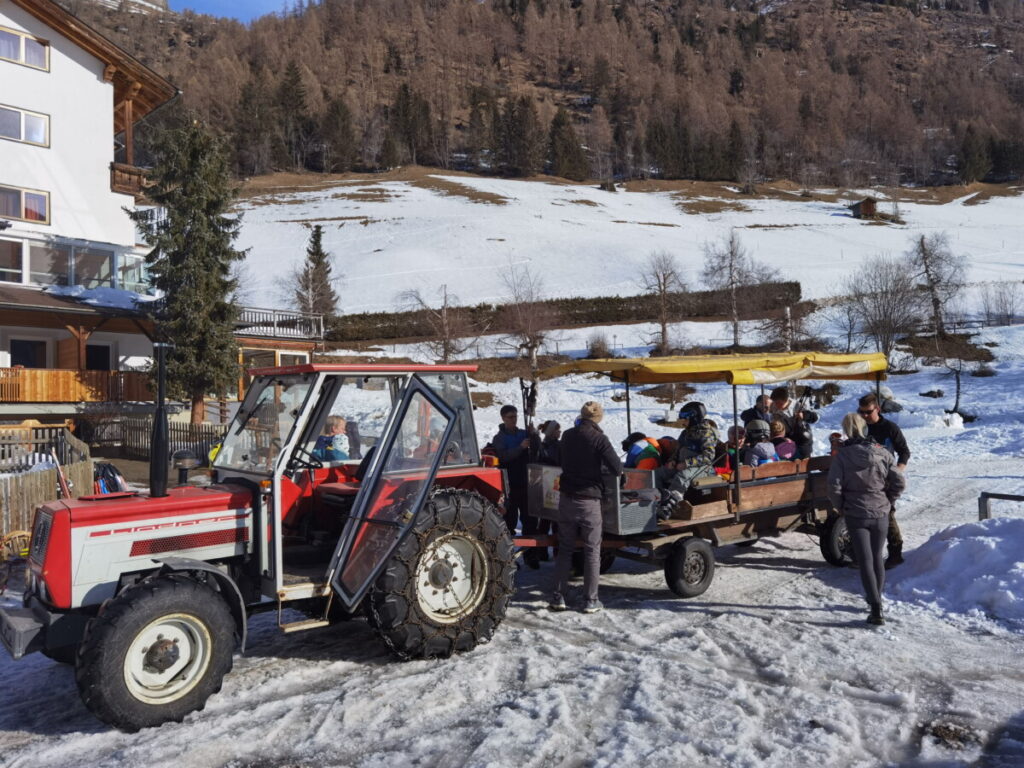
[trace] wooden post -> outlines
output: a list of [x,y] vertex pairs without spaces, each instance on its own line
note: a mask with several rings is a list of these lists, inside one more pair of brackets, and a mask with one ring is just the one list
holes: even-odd
[[125,161],[127,165],[134,165],[133,136],[133,100],[131,98],[124,100],[123,110],[125,145]]

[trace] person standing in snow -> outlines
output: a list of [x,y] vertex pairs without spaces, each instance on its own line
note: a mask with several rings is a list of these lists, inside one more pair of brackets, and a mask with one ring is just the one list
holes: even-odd
[[501,422],[497,433],[491,441],[500,467],[506,471],[509,487],[505,500],[505,521],[510,533],[514,538],[521,516],[524,535],[535,533],[537,519],[527,514],[528,467],[532,437],[527,430],[519,428],[517,424],[518,411],[515,406],[506,404],[500,409]]
[[890,509],[905,487],[904,475],[896,468],[892,455],[878,444],[868,438],[867,425],[863,417],[855,412],[843,417],[842,427],[847,439],[831,461],[828,477],[828,495],[834,509],[845,518],[870,611],[867,621],[875,625],[885,624],[882,614],[882,593],[885,579],[884,546]]
[[540,428],[541,441],[537,447],[534,462],[550,466],[561,466],[561,451],[560,447],[561,429],[560,423],[554,420],[544,421]]
[[[869,393],[860,398],[858,412],[866,422],[869,437],[896,457],[896,467],[902,474],[905,470],[911,454],[904,436],[899,426],[882,414],[878,399],[874,393]],[[895,516],[895,503],[890,510],[887,536],[888,556],[885,564],[887,568],[892,568],[904,562],[902,555],[903,538]]]
[[565,611],[572,555],[579,537],[584,541],[584,613],[596,613],[603,607],[598,598],[602,533],[602,512],[601,507],[605,486],[603,476],[604,470],[615,476],[622,475],[623,466],[607,437],[598,425],[603,417],[603,408],[598,402],[590,401],[583,405],[578,425],[566,431],[562,438],[562,471],[559,482],[558,539],[559,545],[554,571],[554,588],[548,608],[553,611]]

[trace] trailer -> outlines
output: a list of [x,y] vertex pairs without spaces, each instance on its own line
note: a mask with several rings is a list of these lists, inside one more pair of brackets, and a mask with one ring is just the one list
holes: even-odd
[[[622,483],[609,483],[602,504],[604,527],[601,570],[606,573],[617,556],[663,566],[668,588],[680,597],[694,597],[708,590],[714,575],[714,548],[729,544],[749,545],[761,538],[797,530],[817,536],[823,557],[834,566],[852,561],[850,542],[843,519],[833,510],[826,493],[830,455],[803,459],[772,462],[755,467],[742,466],[728,475],[697,479],[669,520],[658,520],[660,496],[654,471],[626,470]],[[603,374],[626,385],[627,429],[632,432],[629,386],[668,383],[725,383],[732,386],[733,425],[738,427],[737,387],[775,385],[802,379],[872,381],[877,386],[884,377],[888,362],[883,354],[834,354],[809,352],[790,354],[746,354],[573,361],[544,370],[540,376],[548,378],[575,373]],[[557,521],[559,468],[534,464],[529,467],[529,511],[537,517]],[[554,536],[516,538],[520,547],[557,545]]]

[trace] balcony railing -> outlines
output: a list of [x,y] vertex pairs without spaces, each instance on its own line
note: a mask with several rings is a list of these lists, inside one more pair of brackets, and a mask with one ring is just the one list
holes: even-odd
[[241,311],[235,327],[236,335],[270,338],[280,338],[314,340],[323,340],[323,315],[306,314],[292,311],[244,307]]
[[57,369],[0,368],[0,404],[23,403],[133,402],[151,401],[153,397],[147,374],[133,371],[84,371]]
[[131,195],[138,199],[144,195],[146,176],[146,170],[138,167],[121,163],[112,162],[110,166],[111,174],[111,191],[118,193]]

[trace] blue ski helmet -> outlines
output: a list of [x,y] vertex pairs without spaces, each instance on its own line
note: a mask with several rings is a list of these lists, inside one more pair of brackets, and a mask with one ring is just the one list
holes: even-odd
[[706,409],[703,403],[694,401],[684,404],[679,411],[679,419],[685,418],[689,420],[691,426],[697,425],[702,423],[706,416]]

